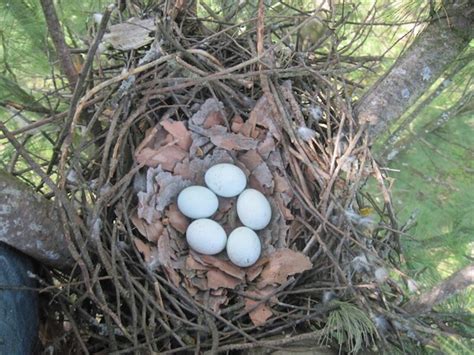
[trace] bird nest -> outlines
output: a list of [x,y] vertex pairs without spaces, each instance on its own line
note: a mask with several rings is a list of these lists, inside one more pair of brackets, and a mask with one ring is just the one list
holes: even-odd
[[[148,19],[127,21],[147,35],[146,39],[129,29],[133,44],[114,41],[114,34],[124,30],[124,24],[112,26],[105,35],[112,44],[90,72],[87,90],[75,90],[62,134],[58,136],[49,172],[57,172],[60,181],[52,192],[61,204],[61,216],[76,265],[71,274],[48,270],[46,291],[51,292],[48,317],[43,326],[42,339],[45,345],[92,352],[107,350],[117,353],[143,352],[224,351],[263,347],[271,349],[297,344],[333,346],[349,352],[383,344],[388,316],[397,305],[401,290],[390,284],[387,266],[398,259],[397,229],[384,179],[369,149],[366,126],[359,125],[352,114],[346,83],[341,76],[337,53],[331,53],[328,61],[313,53],[292,52],[293,33],[273,45],[261,11],[255,29],[239,31],[232,25],[220,25],[213,30],[192,19],[177,16],[162,23]],[[190,221],[176,207],[176,195],[187,185],[203,185],[204,173],[210,166],[223,162],[236,164],[246,173],[249,186],[262,192],[272,205],[272,222],[258,234],[262,244],[262,255],[255,265],[244,269],[231,264],[224,252],[214,256],[199,255],[188,248],[184,234]],[[215,219],[229,232],[239,225],[234,199],[220,199]],[[376,180],[384,198],[380,205],[360,190],[370,177]],[[91,48],[104,50],[104,40],[97,37]]]

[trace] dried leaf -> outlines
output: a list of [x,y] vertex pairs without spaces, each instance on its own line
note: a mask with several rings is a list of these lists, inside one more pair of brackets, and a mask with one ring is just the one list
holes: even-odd
[[223,114],[219,111],[215,111],[210,113],[203,124],[203,127],[207,129],[217,125],[223,125],[225,122]]
[[143,236],[149,241],[153,243],[156,243],[163,232],[164,228],[162,224],[158,219],[151,224],[149,224],[144,220],[140,218],[136,215],[131,216],[131,220],[134,225]]
[[157,150],[149,148],[145,148],[136,155],[136,161],[150,167],[156,167],[160,164],[163,170],[172,171],[177,163],[181,161],[186,157],[187,153],[183,149],[176,145],[171,145],[158,148]]
[[145,243],[138,238],[134,238],[133,241],[138,251],[143,254],[144,260],[150,270],[155,270],[159,265],[158,260],[157,249]]
[[171,267],[172,262],[171,261],[171,257],[174,253],[170,245],[170,240],[168,232],[165,230],[161,237],[159,239],[157,245],[157,250],[158,262],[162,265],[166,266]]
[[251,172],[263,162],[263,160],[256,150],[250,150],[239,156],[239,161],[243,163],[247,169]]
[[231,129],[232,132],[236,133],[240,133],[240,131],[244,123],[244,122],[241,116],[237,115],[239,116],[235,116],[232,120]]
[[193,286],[202,291],[207,291],[209,288],[208,284],[208,280],[204,278],[197,277],[193,277],[190,281]]
[[241,280],[235,278],[219,270],[215,269],[210,269],[207,274],[207,284],[210,289],[227,288],[233,289],[238,286],[241,282]]
[[267,257],[261,257],[255,264],[250,267],[246,269],[246,274],[247,280],[248,282],[252,282],[254,280],[259,276],[262,271],[264,266],[269,260]]
[[267,302],[263,302],[257,299],[265,297],[272,293],[274,290],[274,288],[268,288],[268,287],[263,290],[250,290],[246,292],[246,295],[255,299],[245,297],[245,311],[249,312],[249,316],[252,322],[255,326],[259,326],[264,325],[267,320],[273,315],[271,308],[267,304]]
[[131,18],[126,22],[117,24],[110,26],[109,31],[103,36],[103,42],[107,43],[117,50],[126,51],[142,47],[153,41],[153,37],[148,35],[155,30],[154,18],[146,19]]
[[193,126],[189,126],[192,130],[202,135],[209,137],[212,143],[218,147],[228,150],[247,150],[256,149],[257,145],[257,141],[251,138],[245,136],[239,133],[237,134],[228,132],[226,127],[219,125],[212,127],[208,129],[204,129],[199,127]]
[[312,264],[309,258],[302,253],[285,248],[286,249],[280,249],[270,255],[269,256],[269,261],[265,266],[260,276],[261,282],[260,280],[257,287],[262,288],[268,285],[277,284],[282,284],[287,280],[288,276],[294,275],[302,272],[311,269]]
[[186,259],[186,268],[193,270],[209,270],[209,267],[197,261],[192,255],[188,255],[188,256]]
[[263,95],[257,102],[251,112],[249,116],[249,122],[254,122],[258,125],[262,126],[269,130],[271,134],[275,137],[277,141],[281,141],[281,132],[276,122],[271,109],[271,105],[267,96],[268,95]]
[[180,285],[181,279],[179,275],[173,268],[164,266],[163,269],[168,277],[168,279],[172,282],[175,287],[179,287]]
[[177,142],[178,146],[184,150],[184,151],[188,151],[192,143],[191,134],[187,129],[182,121],[176,121],[169,119],[161,121],[161,124],[166,131],[172,135]]
[[198,261],[206,265],[215,267],[220,270],[229,275],[241,280],[244,280],[245,276],[245,271],[242,269],[236,266],[229,261],[223,260],[218,258],[214,256],[204,255],[200,255],[193,253],[193,257]]
[[171,204],[166,214],[169,220],[170,225],[175,229],[180,232],[184,234],[186,230],[189,225],[189,221],[178,209],[175,203]]
[[190,119],[190,123],[191,123],[198,126],[202,126],[206,120],[212,113],[224,111],[224,107],[222,103],[216,99],[210,98],[205,101],[200,108],[199,111],[194,114]]
[[228,299],[227,295],[223,294],[225,295],[210,295],[208,303],[211,310],[216,313],[220,313],[220,307],[228,303]]
[[270,132],[267,132],[266,135],[265,139],[258,144],[257,152],[260,154],[262,158],[267,159],[272,151],[274,151],[276,148],[275,140]]

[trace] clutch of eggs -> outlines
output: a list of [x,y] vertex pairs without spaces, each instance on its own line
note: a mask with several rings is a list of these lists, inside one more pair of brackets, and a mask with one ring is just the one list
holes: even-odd
[[[247,179],[243,171],[235,165],[225,163],[212,166],[205,174],[204,179],[207,187],[194,185],[183,189],[178,196],[177,204],[180,211],[186,216],[195,220],[187,227],[186,236],[189,247],[200,253],[208,255],[218,254],[225,249],[230,260],[236,265],[242,267],[252,266],[258,259],[261,252],[261,244],[258,236],[253,230],[263,230],[269,223],[271,219],[271,207],[265,196],[255,189],[246,189]],[[209,218],[217,211],[219,202],[217,196],[229,198],[238,196],[236,205],[238,217],[244,226],[236,228],[228,237],[221,225]]]

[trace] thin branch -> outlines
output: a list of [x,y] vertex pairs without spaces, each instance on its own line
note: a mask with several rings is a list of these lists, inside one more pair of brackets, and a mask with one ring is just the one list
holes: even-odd
[[77,81],[78,75],[71,58],[70,51],[65,41],[65,37],[54,6],[53,0],[40,0],[47,25],[50,34],[57,53],[61,69],[66,76],[73,89],[75,86]]

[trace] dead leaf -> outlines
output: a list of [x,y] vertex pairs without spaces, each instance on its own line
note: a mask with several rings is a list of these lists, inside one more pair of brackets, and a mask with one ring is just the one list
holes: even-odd
[[153,37],[148,35],[155,30],[154,18],[146,19],[132,18],[125,22],[110,26],[109,31],[103,35],[103,42],[109,44],[114,48],[123,51],[128,51],[142,47],[153,41]]
[[206,120],[212,113],[224,111],[224,105],[219,101],[213,98],[209,98],[204,102],[200,108],[190,119],[190,123],[198,126],[202,126]]
[[273,315],[271,308],[266,304],[270,301],[263,302],[257,299],[263,298],[269,295],[274,292],[275,288],[266,288],[263,290],[250,290],[246,292],[246,295],[253,298],[245,297],[245,311],[249,312],[249,316],[252,322],[255,326],[259,326],[264,325],[267,320]]
[[239,161],[243,163],[247,169],[251,172],[263,162],[263,160],[256,150],[250,150],[239,156]]
[[186,230],[189,225],[189,221],[178,209],[175,203],[171,204],[166,214],[169,220],[170,225],[175,229],[181,233],[183,234],[187,231]]
[[276,122],[275,118],[271,109],[271,105],[267,95],[263,95],[257,102],[251,112],[248,121],[252,122],[256,122],[256,124],[262,126],[270,131],[271,134],[275,137],[277,141],[281,141],[281,132]]
[[209,270],[209,267],[199,262],[195,259],[194,259],[192,255],[188,255],[188,256],[186,259],[186,268],[193,270]]
[[175,287],[179,287],[180,285],[181,279],[179,275],[173,268],[164,266],[163,269],[168,277],[168,279],[172,282]]
[[267,159],[270,153],[276,149],[276,147],[274,139],[272,136],[272,134],[268,131],[264,140],[259,143],[258,146],[257,150],[259,154],[260,154],[262,158]]
[[240,129],[241,129],[244,123],[244,122],[241,116],[237,115],[232,119],[231,130],[234,133],[240,133]]
[[181,161],[186,157],[187,153],[183,149],[176,145],[170,145],[158,148],[157,150],[149,148],[144,148],[143,150],[136,154],[136,161],[150,167],[156,167],[160,164],[163,170],[172,171],[177,163]]
[[204,278],[197,277],[193,277],[190,281],[193,286],[202,291],[207,291],[209,288],[208,284],[208,280]]
[[162,265],[169,267],[171,267],[172,262],[171,261],[171,255],[175,253],[171,250],[170,242],[169,233],[165,230],[161,237],[159,239],[157,245],[157,250],[158,262]]
[[264,265],[269,261],[267,257],[261,257],[255,264],[250,267],[246,269],[246,275],[248,282],[252,282],[254,280],[258,277],[263,269]]
[[182,121],[176,121],[169,119],[161,121],[162,127],[169,133],[170,133],[177,142],[178,146],[185,151],[189,151],[189,149],[192,143],[191,134],[187,129]]
[[196,287],[191,283],[190,279],[189,279],[185,277],[183,280],[184,281],[183,285],[186,290],[188,291],[191,296],[195,296],[198,292],[199,291],[197,287]]
[[199,255],[193,252],[193,257],[198,261],[206,265],[214,267],[224,272],[229,275],[234,277],[240,280],[244,280],[245,276],[245,271],[242,269],[236,266],[229,261],[223,260],[214,256],[204,255]]
[[239,133],[237,134],[228,132],[226,127],[219,125],[206,129],[195,126],[190,126],[190,129],[202,135],[209,137],[211,141],[215,146],[228,150],[247,150],[256,149],[257,145],[257,141],[251,138],[245,136]]
[[220,313],[220,307],[228,303],[228,299],[227,295],[223,294],[225,295],[210,295],[208,303],[211,310],[216,313]]
[[134,225],[143,236],[149,241],[153,243],[156,243],[163,232],[164,228],[162,224],[158,219],[151,224],[149,224],[144,220],[140,218],[136,215],[131,216],[131,220]]
[[270,170],[265,162],[263,162],[253,170],[252,174],[260,184],[261,185],[266,188],[269,189],[269,192],[272,193],[274,184],[271,171]]
[[212,269],[207,272],[207,284],[210,289],[227,288],[233,289],[238,286],[241,282],[241,280],[235,278],[219,270]]
[[217,125],[223,125],[225,122],[224,117],[221,111],[214,111],[216,112],[211,112],[205,120],[203,124],[203,127],[207,129]]
[[157,252],[156,248],[149,245],[145,243],[141,240],[138,238],[134,238],[133,241],[138,251],[143,254],[143,257],[145,262],[150,270],[155,270],[158,265],[159,265],[158,261]]
[[277,284],[282,284],[287,280],[288,276],[294,275],[302,272],[311,269],[312,264],[309,258],[302,253],[294,251],[285,247],[284,249],[280,249],[270,255],[269,256],[269,261],[265,266],[260,276],[261,282],[260,280],[257,287],[262,288],[268,285]]

